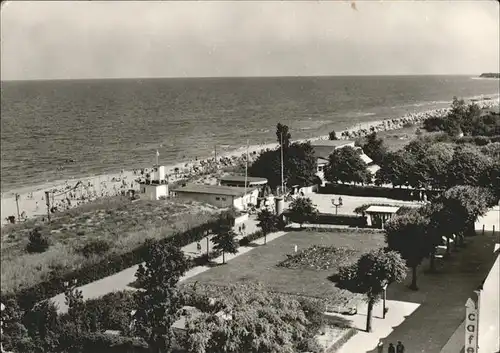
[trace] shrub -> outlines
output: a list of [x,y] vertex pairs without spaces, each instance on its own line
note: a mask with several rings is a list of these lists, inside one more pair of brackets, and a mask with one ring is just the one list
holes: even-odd
[[105,240],[99,239],[95,240],[93,240],[88,243],[78,250],[81,253],[86,257],[89,257],[93,255],[102,255],[107,252],[108,252],[110,248],[110,244]]
[[27,252],[32,253],[40,253],[44,252],[49,248],[50,244],[48,239],[46,235],[42,234],[41,230],[42,229],[38,227],[31,231],[29,237],[29,242],[26,247]]
[[309,298],[302,297],[298,299],[298,300],[309,322],[309,327],[311,332],[316,333],[321,329],[322,329],[325,323],[325,318],[324,314],[326,310],[326,306],[324,302],[320,300],[317,300]]
[[[31,308],[35,303],[56,295],[65,291],[64,282],[77,279],[79,285],[84,285],[116,273],[144,261],[150,242],[144,242],[143,244],[129,252],[121,254],[111,254],[100,261],[73,271],[58,275],[53,277],[48,280],[31,287],[21,289],[15,293],[2,293],[2,301],[15,297],[17,301],[22,309]],[[231,218],[230,214],[222,213],[218,219],[212,220],[183,232],[176,233],[169,237],[156,240],[153,242],[165,244],[169,243],[181,247],[204,238],[209,230],[214,229],[223,218],[226,223],[228,218]],[[192,262],[197,265],[200,264],[206,264],[207,259],[198,259]],[[209,259],[219,256],[215,252],[209,256]]]
[[[326,194],[348,195],[353,196],[378,197],[391,198],[391,199],[407,201],[417,200],[418,196],[413,189],[399,188],[392,188],[377,186],[360,186],[345,184],[336,184],[330,183],[325,186],[319,188],[319,193]],[[428,199],[431,199],[441,194],[441,190],[425,190]]]

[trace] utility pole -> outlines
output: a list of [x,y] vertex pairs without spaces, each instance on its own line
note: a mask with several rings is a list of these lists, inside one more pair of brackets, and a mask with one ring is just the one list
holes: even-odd
[[159,172],[159,152],[160,151],[156,150],[156,166],[158,169]]
[[281,195],[283,195],[284,191],[284,175],[283,158],[283,139],[282,132],[280,133],[281,151]]
[[50,193],[49,191],[45,191],[45,195],[47,210],[48,223],[50,223],[51,219],[50,218]]
[[15,195],[16,206],[17,210],[18,222],[22,221],[21,220],[20,217],[19,206],[19,202],[20,196],[17,192]]

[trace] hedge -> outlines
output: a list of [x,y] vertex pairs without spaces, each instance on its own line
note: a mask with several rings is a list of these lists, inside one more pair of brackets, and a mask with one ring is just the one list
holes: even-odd
[[334,353],[338,351],[346,342],[356,334],[357,334],[358,330],[354,328],[350,328],[350,329],[346,331],[346,333],[324,352],[327,353]]
[[317,232],[325,232],[346,233],[357,233],[368,234],[385,233],[385,231],[381,229],[369,228],[330,228],[310,227],[306,227],[302,229],[302,231]]
[[[346,214],[337,215],[329,213],[318,213],[315,218],[308,219],[306,222],[312,224],[318,224],[341,225],[346,225],[352,227],[366,227],[367,223],[366,218],[362,216],[356,215],[344,215]],[[292,220],[290,221],[296,222],[293,218],[289,216],[289,212],[285,210],[284,214],[286,218]]]
[[204,238],[209,231],[213,230],[222,219],[229,219],[234,225],[234,216],[229,213],[222,213],[217,220],[210,221],[180,233],[176,233],[169,237],[151,242],[145,242],[137,248],[129,252],[122,254],[113,254],[96,263],[65,274],[56,275],[52,278],[29,288],[22,289],[14,293],[2,293],[1,298],[2,302],[14,298],[22,309],[30,309],[35,303],[47,299],[65,291],[64,283],[76,279],[79,286],[84,285],[114,274],[144,261],[149,246],[157,244],[171,244],[180,247],[185,246],[193,242],[199,241]]
[[[405,201],[410,201],[419,200],[419,192],[412,189],[402,188],[391,188],[376,186],[359,186],[347,184],[337,184],[329,183],[325,186],[319,188],[318,192],[324,194],[331,194],[368,197],[382,197]],[[430,199],[439,195],[442,192],[438,190],[420,190],[427,194],[427,198]]]
[[[338,215],[327,213],[319,213],[315,219],[314,222],[318,224],[344,225],[352,227],[366,227],[367,223],[366,217],[361,216],[357,215],[343,215],[345,214]],[[313,223],[313,221],[310,222]]]

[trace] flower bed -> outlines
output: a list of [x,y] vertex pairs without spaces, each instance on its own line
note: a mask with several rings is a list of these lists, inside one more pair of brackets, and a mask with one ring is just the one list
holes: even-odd
[[331,246],[319,246],[315,245],[302,251],[295,255],[288,255],[289,257],[285,260],[277,264],[277,266],[292,269],[299,269],[328,270],[345,265],[353,261],[353,256],[359,253],[355,250],[347,248],[339,248]]

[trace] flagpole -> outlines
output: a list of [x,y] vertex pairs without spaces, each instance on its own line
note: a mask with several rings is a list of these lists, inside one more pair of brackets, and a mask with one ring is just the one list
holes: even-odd
[[281,151],[281,196],[283,195],[284,191],[284,173],[283,168],[283,139],[282,132],[280,133]]
[[156,167],[159,168],[159,153],[157,149],[156,152]]
[[[249,141],[247,138],[246,155],[245,173],[245,194],[244,198],[246,198],[247,191],[248,173],[248,147]],[[244,205],[245,207],[246,209],[246,205]]]

